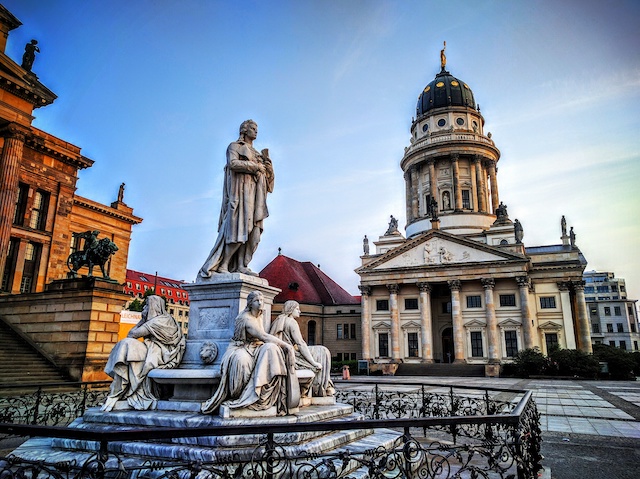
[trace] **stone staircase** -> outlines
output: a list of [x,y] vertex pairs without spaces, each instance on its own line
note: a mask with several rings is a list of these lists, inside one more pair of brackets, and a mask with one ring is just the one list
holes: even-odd
[[398,366],[395,376],[419,376],[442,377],[485,377],[485,369],[484,365],[461,364],[434,363],[432,364],[420,363],[422,364],[412,363],[403,363]]
[[0,320],[0,387],[7,386],[17,386],[29,384],[37,384],[41,385],[50,383],[73,382],[31,345],[10,327]]

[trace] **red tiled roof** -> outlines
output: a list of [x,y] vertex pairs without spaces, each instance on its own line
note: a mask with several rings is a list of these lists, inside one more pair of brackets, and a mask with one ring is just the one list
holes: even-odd
[[275,297],[274,302],[282,303],[288,300],[294,300],[306,304],[338,305],[345,304],[359,304],[360,300],[350,294],[318,268],[310,262],[300,262],[279,253],[260,273],[259,276],[268,280],[270,285],[281,289],[283,291]]

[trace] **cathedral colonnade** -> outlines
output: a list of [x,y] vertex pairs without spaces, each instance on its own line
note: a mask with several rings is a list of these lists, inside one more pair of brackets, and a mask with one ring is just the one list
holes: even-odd
[[[510,278],[479,278],[468,280],[451,280],[444,282],[391,283],[373,286],[361,285],[362,301],[362,357],[367,360],[397,362],[444,362],[497,364],[513,356],[522,349],[539,347],[545,352],[555,344],[569,348],[579,347],[585,351],[586,337],[589,333],[586,307],[580,308],[580,285],[570,284],[573,292],[571,299],[568,293],[556,296],[542,292],[537,295],[528,276],[515,276]],[[579,326],[577,338],[573,338],[573,309]],[[447,349],[450,340],[452,349]],[[577,305],[572,307],[571,300]]]

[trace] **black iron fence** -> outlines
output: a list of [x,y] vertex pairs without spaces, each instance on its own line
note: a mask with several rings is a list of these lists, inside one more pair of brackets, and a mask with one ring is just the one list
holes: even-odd
[[[10,455],[0,459],[0,478],[100,479],[105,478],[183,479],[282,478],[305,479],[369,477],[373,479],[382,478],[536,478],[541,465],[539,414],[530,392],[523,391],[466,389],[419,384],[388,387],[378,384],[350,384],[348,389],[339,388],[337,401],[351,404],[368,419],[353,421],[333,421],[276,425],[193,428],[156,428],[107,431],[11,424],[0,424],[0,433],[45,438],[65,438],[70,441],[81,441],[85,449],[93,452],[74,453],[73,460],[47,461]],[[129,453],[139,444],[171,447],[193,438],[225,438],[258,434],[260,439],[247,456],[232,448],[217,451],[211,458],[204,453],[201,460],[180,459],[167,453],[147,460]],[[352,451],[348,446],[335,448],[327,452],[306,451],[304,445],[292,446],[289,439],[299,433],[329,434],[338,431],[362,431],[366,430],[385,431],[386,444],[375,443],[376,433],[371,447]]]
[[75,419],[82,416],[87,408],[99,405],[103,402],[107,394],[110,381],[101,381],[99,382],[67,383],[52,383],[44,385],[38,384],[0,387],[0,422],[4,423],[65,426],[69,424]]

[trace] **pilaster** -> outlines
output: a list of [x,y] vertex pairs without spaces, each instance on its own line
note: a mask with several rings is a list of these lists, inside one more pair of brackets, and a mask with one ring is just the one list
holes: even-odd
[[488,171],[490,180],[491,188],[492,213],[495,214],[496,208],[500,205],[497,179],[497,175],[496,162],[492,160],[488,162]]
[[577,323],[579,324],[579,343],[578,345],[580,350],[589,354],[593,352],[592,347],[590,332],[588,315],[584,292],[584,281],[573,281],[572,285],[575,292],[576,300],[576,308],[578,319]]
[[530,278],[526,276],[516,278],[519,288],[520,301],[521,315],[523,328],[524,346],[527,349],[534,347],[533,328],[532,320],[529,305],[529,300]]
[[435,161],[432,157],[431,159],[427,160],[427,163],[429,171],[429,180],[430,194],[432,199],[438,201],[437,194],[437,182],[435,170]]
[[572,314],[571,301],[569,289],[569,283],[563,282],[559,282],[557,285],[560,292],[560,298],[563,320],[563,327],[566,343],[566,349],[576,349],[577,347],[575,328],[579,328],[579,324],[574,325]]
[[451,160],[453,175],[454,192],[455,200],[454,211],[458,212],[462,212],[462,194],[460,186],[459,160],[459,156],[460,155],[456,154],[451,155]]
[[411,192],[411,218],[415,219],[420,217],[419,210],[419,200],[418,169],[415,165],[410,168]]
[[475,155],[473,159],[473,164],[475,165],[478,206],[480,212],[487,212],[486,197],[486,189],[485,180],[486,176],[482,163],[482,159],[479,155]]

